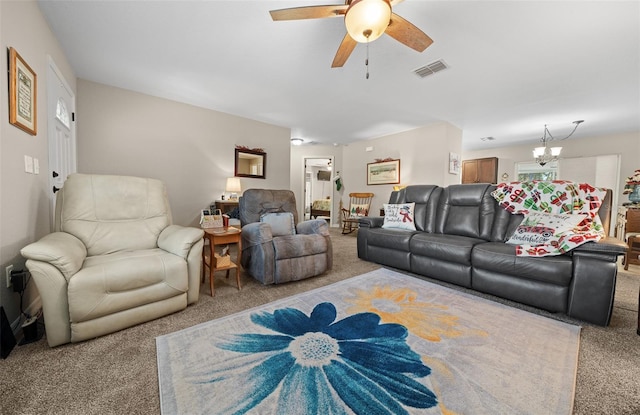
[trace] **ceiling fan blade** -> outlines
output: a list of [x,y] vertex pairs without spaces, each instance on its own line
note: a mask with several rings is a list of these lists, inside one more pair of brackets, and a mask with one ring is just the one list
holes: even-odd
[[343,39],[340,45],[332,63],[331,67],[334,68],[343,66],[351,54],[357,44],[357,42],[347,33]]
[[423,51],[433,43],[433,40],[427,35],[414,25],[400,16],[392,12],[391,20],[390,23],[385,32],[385,33],[401,43],[419,52]]
[[313,19],[318,18],[325,18],[343,16],[348,8],[348,5],[328,5],[314,6],[290,8],[270,11],[271,16],[274,21],[287,20]]

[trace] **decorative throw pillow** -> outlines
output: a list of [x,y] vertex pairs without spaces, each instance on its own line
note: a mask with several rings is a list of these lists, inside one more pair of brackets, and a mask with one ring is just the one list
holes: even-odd
[[414,219],[414,215],[415,203],[390,204],[383,204],[385,214],[382,228],[390,228],[410,230],[416,230]]
[[260,222],[266,223],[270,225],[273,237],[291,235],[295,234],[295,226],[293,214],[290,212],[280,212],[276,213],[267,213],[260,216]]
[[366,204],[352,204],[350,209],[350,213],[349,213],[351,217],[361,217],[368,216],[368,205]]
[[557,239],[562,234],[572,230],[588,217],[586,214],[554,214],[534,211],[526,215],[511,237],[506,243],[518,245],[522,244],[533,245],[546,244]]

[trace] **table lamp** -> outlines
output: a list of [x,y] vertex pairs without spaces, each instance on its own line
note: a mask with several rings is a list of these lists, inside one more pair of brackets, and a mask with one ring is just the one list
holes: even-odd
[[230,193],[229,201],[230,200],[237,200],[238,198],[238,193],[241,192],[241,188],[240,179],[235,177],[230,177],[232,178],[227,178],[225,191]]

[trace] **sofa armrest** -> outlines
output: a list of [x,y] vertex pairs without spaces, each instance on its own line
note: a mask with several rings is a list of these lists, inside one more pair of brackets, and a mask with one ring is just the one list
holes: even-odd
[[361,227],[378,228],[382,227],[382,226],[384,222],[384,217],[379,217],[375,216],[373,217],[363,217],[359,218],[359,226]]
[[189,283],[188,281],[187,303],[192,304],[197,302],[199,298],[200,286],[200,277],[202,269],[202,254],[205,240],[201,239],[195,243],[189,253],[186,259],[188,270],[188,275]]
[[204,230],[193,227],[185,227],[177,225],[170,225],[162,231],[158,238],[158,247],[168,252],[186,259],[193,245],[202,239],[204,235]]
[[594,255],[613,256],[614,258],[625,253],[628,247],[624,242],[612,237],[606,237],[596,242],[587,242],[575,248],[571,251],[573,255],[579,254]]
[[611,318],[615,293],[617,270],[617,255],[586,252],[582,251],[573,255],[573,274],[569,290],[567,314],[571,317],[586,321],[603,326],[607,326]]
[[55,232],[45,236],[38,241],[30,244],[20,250],[22,256],[27,259],[48,263],[52,265],[60,271],[67,281],[81,268],[87,255],[87,251],[84,243],[74,236],[64,232]]
[[43,316],[46,323],[45,328],[47,341],[50,347],[51,347],[71,342],[71,333],[68,296],[68,282],[69,278],[65,278],[60,269],[48,262],[28,259],[26,265],[35,283],[41,299]]
[[298,223],[296,227],[296,232],[299,234],[304,234],[309,235],[316,234],[324,236],[329,236],[329,227],[326,221],[322,219],[315,219]]
[[271,228],[268,224],[260,222],[253,222],[242,227],[242,266],[248,273],[263,284],[272,284],[275,280],[275,253]]
[[243,250],[258,245],[268,242],[271,242],[273,239],[271,228],[268,224],[260,222],[256,222],[245,225],[242,228]]
[[570,251],[573,263],[573,274],[569,290],[567,314],[572,317],[603,326],[608,325],[611,317],[615,292],[618,256],[625,253],[627,246],[616,238],[606,237],[597,242],[589,242],[579,246]]

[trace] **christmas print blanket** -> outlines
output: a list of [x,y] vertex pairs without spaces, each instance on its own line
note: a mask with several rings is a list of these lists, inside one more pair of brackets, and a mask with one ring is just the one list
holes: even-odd
[[521,256],[532,256],[537,257],[563,254],[589,241],[597,241],[605,236],[602,224],[597,213],[606,194],[606,189],[594,187],[588,184],[557,180],[559,181],[538,181],[501,183],[492,194],[502,208],[513,214],[524,214],[523,221],[506,243],[516,244],[516,255]]

